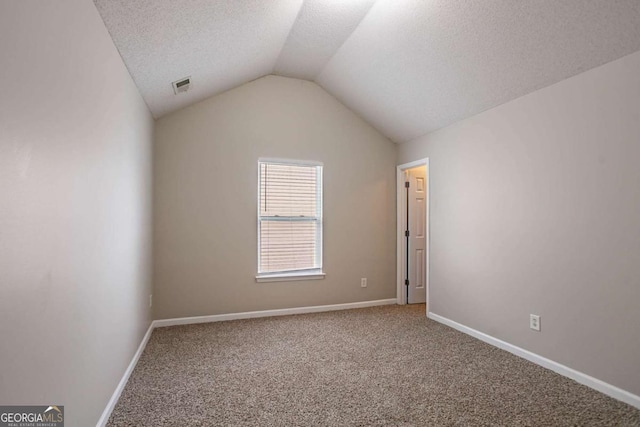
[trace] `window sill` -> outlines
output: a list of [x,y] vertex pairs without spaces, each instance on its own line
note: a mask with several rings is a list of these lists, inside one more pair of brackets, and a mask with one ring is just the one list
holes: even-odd
[[256,275],[256,282],[277,282],[292,281],[315,280],[320,280],[325,278],[325,273],[321,272],[310,272],[305,273],[292,273],[270,274]]

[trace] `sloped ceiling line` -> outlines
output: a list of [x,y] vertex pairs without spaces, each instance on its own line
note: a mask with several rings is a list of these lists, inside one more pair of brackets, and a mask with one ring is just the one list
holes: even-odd
[[347,1],[331,0],[305,0],[279,56],[273,74],[310,80],[314,80],[324,67],[356,29],[377,0],[351,0]]
[[281,45],[279,53],[274,61],[272,69],[270,74],[276,74],[275,70],[282,56],[288,41],[292,36],[292,34],[294,27],[300,18],[300,14],[301,14],[305,4],[309,1],[307,0],[302,0],[301,4],[295,19],[293,21],[291,27],[290,27],[286,38],[283,44]]

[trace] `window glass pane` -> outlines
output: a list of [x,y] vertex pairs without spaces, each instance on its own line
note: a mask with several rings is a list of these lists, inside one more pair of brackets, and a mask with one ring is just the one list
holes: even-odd
[[297,216],[315,217],[317,213],[317,167],[287,164],[260,163],[261,178],[260,183],[260,216]]
[[305,221],[290,221],[266,220],[262,219],[260,230],[260,272],[287,271],[305,269],[320,268],[316,264],[316,251],[317,221],[313,220]]
[[301,270],[321,269],[321,227],[321,166],[282,163],[259,162],[260,181],[259,194],[259,273],[289,272]]

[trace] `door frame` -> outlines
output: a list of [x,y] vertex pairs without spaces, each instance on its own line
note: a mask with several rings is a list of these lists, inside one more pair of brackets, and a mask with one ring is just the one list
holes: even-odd
[[430,178],[429,157],[396,166],[396,178],[397,188],[396,192],[397,210],[397,265],[396,269],[397,273],[397,304],[404,305],[406,300],[403,272],[405,263],[405,236],[403,222],[406,214],[405,210],[406,206],[406,192],[404,184],[404,173],[406,170],[421,166],[425,166],[425,171],[427,183],[426,188],[426,216],[425,220],[426,240],[426,248],[425,252],[426,260],[426,276],[425,280],[426,294],[426,311],[425,316],[429,312],[430,298],[429,299],[430,255]]

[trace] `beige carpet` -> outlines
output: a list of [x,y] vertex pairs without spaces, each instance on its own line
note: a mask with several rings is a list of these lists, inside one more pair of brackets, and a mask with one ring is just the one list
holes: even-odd
[[389,306],[334,312],[161,328],[155,330],[109,421],[110,426],[471,426],[478,425],[537,426],[640,426],[640,411],[536,365],[426,318],[423,305],[415,306]]

